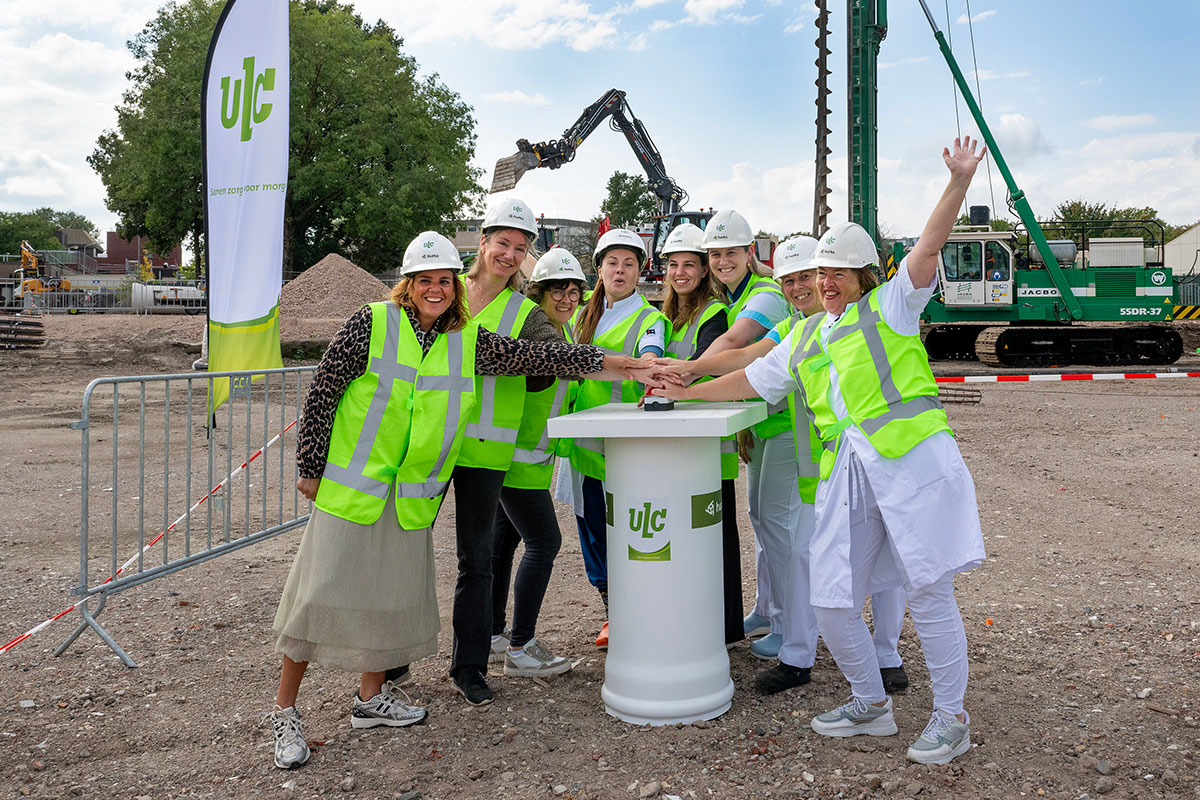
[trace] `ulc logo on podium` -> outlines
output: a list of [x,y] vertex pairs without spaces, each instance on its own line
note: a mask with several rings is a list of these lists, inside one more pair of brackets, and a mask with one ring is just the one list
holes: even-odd
[[645,501],[633,507],[627,508],[629,536],[628,553],[630,560],[647,561],[670,561],[670,544],[669,537],[666,533],[668,515],[667,504],[664,499]]

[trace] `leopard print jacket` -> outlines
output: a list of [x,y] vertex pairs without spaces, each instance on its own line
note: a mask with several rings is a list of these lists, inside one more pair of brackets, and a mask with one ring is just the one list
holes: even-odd
[[[335,415],[340,400],[350,382],[365,374],[368,365],[372,315],[369,307],[365,306],[351,316],[334,337],[319,364],[307,394],[297,437],[297,464],[300,478],[318,478],[323,474]],[[564,343],[543,310],[538,308],[529,315],[517,339],[503,337],[482,328],[478,332],[475,369],[477,375],[550,375],[560,378],[571,378],[602,370],[604,353],[598,348],[587,345],[575,346]],[[427,354],[440,332],[440,318],[426,333],[418,325],[413,311],[406,309],[423,354]],[[547,386],[546,380],[536,387],[531,379],[528,389],[532,391]]]

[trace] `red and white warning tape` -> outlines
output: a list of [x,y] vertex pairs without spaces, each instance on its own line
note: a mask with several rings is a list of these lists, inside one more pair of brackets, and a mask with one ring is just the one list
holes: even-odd
[[[235,477],[245,469],[267,449],[279,440],[290,429],[297,424],[298,420],[294,420],[283,429],[220,482],[207,494],[199,500],[195,504],[127,561],[103,582],[102,586],[112,582],[166,535],[182,522],[212,496],[221,490]],[[91,598],[90,593],[57,614],[45,620],[23,634],[0,646],[0,653],[5,652],[26,639],[42,630],[81,606]]]
[[1048,381],[1080,381],[1125,380],[1161,378],[1177,378],[1200,377],[1200,372],[1168,372],[1164,373],[1079,373],[1057,374],[1011,374],[989,375],[947,376],[934,377],[937,383],[1029,382]]

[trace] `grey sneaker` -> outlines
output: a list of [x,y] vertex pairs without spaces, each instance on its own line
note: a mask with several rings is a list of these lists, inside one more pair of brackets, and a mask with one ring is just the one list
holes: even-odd
[[491,648],[489,656],[489,663],[501,663],[505,661],[507,651],[510,644],[512,634],[511,629],[505,628],[501,635],[495,635],[491,637]]
[[882,707],[871,705],[853,696],[849,702],[833,710],[814,717],[811,723],[812,730],[820,734],[832,737],[848,737],[858,735],[887,736],[896,734],[898,730],[894,720],[892,702],[890,696]]
[[563,674],[572,668],[572,662],[564,657],[556,656],[535,638],[528,641],[520,654],[515,654],[510,650],[506,650],[503,675],[515,677],[532,677]]
[[263,720],[271,723],[274,735],[274,764],[281,769],[290,769],[304,764],[310,758],[310,751],[302,736],[303,722],[294,707],[282,708],[275,706],[274,710],[264,715]]
[[355,697],[351,718],[352,728],[369,728],[378,726],[403,727],[423,722],[427,715],[426,709],[413,704],[406,692],[393,682],[387,681],[383,685],[379,694],[365,701]]
[[923,732],[907,750],[907,758],[914,762],[930,764],[945,764],[970,749],[970,732],[969,721],[960,723],[954,715],[939,710],[935,710]]

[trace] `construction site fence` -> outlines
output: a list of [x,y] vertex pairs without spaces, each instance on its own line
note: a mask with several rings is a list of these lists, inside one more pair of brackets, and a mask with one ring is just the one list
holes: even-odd
[[[84,391],[81,419],[71,425],[81,433],[79,583],[71,592],[78,597],[78,625],[55,652],[59,656],[90,627],[130,668],[137,665],[96,619],[110,596],[153,580],[166,579],[187,568],[256,544],[306,524],[312,505],[295,490],[298,473],[295,460],[297,423],[315,366],[264,370],[97,378]],[[229,399],[211,414],[208,403],[215,383],[229,382]]]
[[78,287],[62,290],[35,291],[23,290],[19,279],[0,279],[0,311],[40,314],[61,313],[133,313],[137,314],[170,313],[205,314],[207,309],[207,295],[200,281],[165,281],[128,282],[118,286]]

